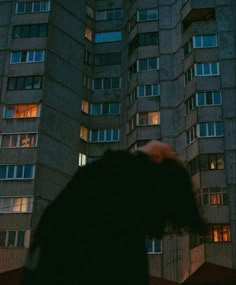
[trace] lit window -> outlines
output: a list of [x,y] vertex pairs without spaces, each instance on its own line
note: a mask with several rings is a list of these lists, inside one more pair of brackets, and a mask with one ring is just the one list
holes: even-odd
[[87,161],[87,155],[83,154],[84,153],[79,153],[79,157],[78,164],[79,166],[83,166],[86,165]]
[[80,128],[80,138],[85,141],[89,140],[88,139],[88,129],[86,127],[82,126]]
[[139,126],[148,125],[156,125],[160,124],[160,113],[158,112],[146,112],[142,113],[138,113],[137,116],[137,121]]
[[231,228],[229,224],[209,224],[208,227],[208,233],[207,242],[212,242],[216,243],[223,242],[231,242]]
[[92,41],[92,30],[90,28],[86,27],[85,30],[85,38],[89,40],[90,41]]
[[9,105],[5,106],[4,114],[4,118],[26,118],[39,117],[40,113],[40,106],[36,104],[28,104],[24,105]]
[[25,147],[36,147],[37,145],[37,134],[35,133],[24,133],[20,134],[1,134],[0,137],[0,147],[3,148]]
[[200,204],[203,205],[212,205],[210,206],[219,205],[223,205],[227,204],[228,198],[227,200],[227,195],[226,188],[222,187],[212,187],[210,188],[202,188],[200,194]]
[[81,109],[84,113],[88,114],[89,110],[89,105],[88,101],[82,99],[81,104]]

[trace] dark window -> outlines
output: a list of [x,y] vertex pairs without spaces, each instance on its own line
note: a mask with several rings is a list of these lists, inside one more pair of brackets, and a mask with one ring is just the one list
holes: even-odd
[[17,90],[23,90],[40,89],[42,86],[42,76],[26,76],[24,77],[12,77],[8,78],[8,85],[7,89],[10,91]]
[[14,247],[15,245],[16,231],[9,231],[8,234],[8,241],[7,246],[10,247]]
[[137,35],[131,42],[129,46],[129,54],[131,54],[137,47],[142,46],[153,45],[157,45],[159,42],[159,36],[158,32],[153,32],[149,33],[146,33]]
[[25,233],[25,231],[18,231],[17,246],[18,247],[24,247]]
[[39,37],[46,37],[47,35],[48,25],[45,23],[41,24],[24,25],[14,26],[13,31],[13,38],[20,38]]
[[1,247],[5,246],[6,236],[6,231],[0,231],[0,245]]

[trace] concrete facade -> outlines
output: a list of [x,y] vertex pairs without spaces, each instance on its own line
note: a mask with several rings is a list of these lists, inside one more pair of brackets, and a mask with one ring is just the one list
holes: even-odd
[[[236,3],[232,0],[187,0],[105,1],[82,0],[78,1],[55,0],[47,3],[27,1],[2,1],[0,3],[0,87],[1,93],[0,114],[0,203],[0,272],[20,268],[23,264],[30,238],[30,233],[36,225],[44,208],[61,190],[78,166],[100,157],[106,149],[132,149],[151,139],[158,139],[171,143],[192,174],[199,204],[209,226],[209,238],[167,235],[163,238],[161,251],[149,254],[151,275],[181,282],[187,278],[206,261],[236,269],[236,84]],[[32,36],[34,25],[47,24],[47,33]],[[45,51],[45,59],[40,61],[31,62],[32,51]],[[40,87],[35,83],[25,84],[33,76],[42,78]],[[36,142],[25,143],[20,139],[33,133]],[[21,105],[37,108],[37,114],[19,109]],[[23,198],[33,199],[33,207],[24,208]],[[29,164],[33,174],[24,174]],[[20,51],[20,62],[12,62],[17,55]],[[21,77],[25,77],[24,86],[19,88]],[[17,198],[21,199],[21,207],[16,207]],[[24,172],[20,177],[21,164]],[[14,145],[15,137],[19,143]]]

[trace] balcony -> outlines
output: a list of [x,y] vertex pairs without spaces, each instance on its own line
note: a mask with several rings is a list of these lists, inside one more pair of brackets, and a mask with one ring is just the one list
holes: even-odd
[[193,0],[189,0],[183,7],[182,12],[182,16],[183,22],[182,20],[183,27],[183,31],[185,31],[193,22],[206,21],[211,21],[215,20],[215,6],[214,1],[210,0],[199,1]]

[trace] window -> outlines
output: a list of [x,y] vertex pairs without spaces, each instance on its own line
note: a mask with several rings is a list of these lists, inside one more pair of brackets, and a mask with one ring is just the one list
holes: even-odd
[[121,41],[122,39],[122,32],[120,31],[116,31],[118,32],[107,32],[99,33],[95,33],[95,43],[101,43],[112,42]]
[[148,254],[161,254],[162,252],[162,242],[161,240],[153,239],[146,239],[146,250]]
[[215,63],[197,63],[194,65],[195,69],[195,75],[198,76],[213,76],[218,75],[220,74],[219,69],[219,63],[217,62]]
[[46,12],[50,11],[50,1],[33,1],[31,2],[17,2],[16,5],[16,14],[34,13],[42,12]]
[[155,96],[159,96],[160,94],[160,89],[158,84],[150,84],[146,85],[141,85],[137,86],[137,93],[138,97]]
[[221,105],[222,103],[221,91],[200,91],[193,95],[188,99],[187,99],[185,103],[186,109],[186,114],[195,109],[196,107],[209,106]]
[[0,200],[0,213],[30,213],[32,212],[33,204],[33,198],[31,197],[1,197]]
[[137,22],[137,14],[135,13],[131,18],[129,21],[128,28],[128,32],[130,32],[135,26]]
[[198,135],[197,137],[197,129],[196,125],[187,130],[186,134],[187,140],[187,145],[191,143],[196,139],[197,139]]
[[191,175],[193,175],[200,171],[219,170],[225,169],[224,168],[224,155],[220,153],[218,154],[203,154],[196,157],[193,160],[189,161],[187,166],[189,171]]
[[91,104],[90,107],[90,114],[93,115],[116,115],[120,114],[120,104],[118,103],[98,103],[96,104]]
[[217,36],[215,35],[200,35],[198,36],[194,36],[193,39],[193,47],[196,48],[208,48],[217,47]]
[[195,75],[194,71],[194,67],[193,66],[189,68],[184,74],[184,85],[186,86],[188,82],[192,80]]
[[221,105],[222,103],[221,92],[219,91],[206,91],[204,92],[197,92],[196,95],[196,102],[197,106],[202,106],[217,105]]
[[28,179],[32,179],[34,178],[35,166],[31,164],[26,164],[24,165],[0,165],[0,180],[17,180]]
[[90,142],[115,142],[119,141],[119,129],[98,129],[94,130],[90,130]]
[[154,70],[158,70],[159,68],[159,58],[157,57],[153,57],[151,58],[139,59],[137,62],[137,70],[139,71]]
[[84,113],[88,114],[89,110],[89,105],[88,101],[82,99],[81,104],[81,109]]
[[98,78],[93,80],[93,88],[94,90],[109,89],[119,89],[120,87],[120,77],[112,77],[110,78]]
[[28,245],[26,245],[27,239],[27,233],[28,231],[23,230],[17,231],[13,230],[7,231],[2,231],[1,229],[0,234],[0,247],[28,247]]
[[91,77],[88,75],[84,73],[83,74],[83,87],[84,87],[90,90],[91,88]]
[[229,224],[208,224],[208,235],[206,239],[206,242],[212,243],[211,242],[215,243],[224,242],[231,242],[231,228]]
[[82,126],[80,128],[80,138],[85,141],[88,141],[88,129],[86,127]]
[[228,198],[226,188],[222,187],[211,187],[209,188],[202,188],[199,197],[199,201],[201,205],[208,205],[212,206],[219,205],[226,205],[228,202]]
[[86,15],[92,19],[94,19],[94,11],[91,7],[87,5],[86,8]]
[[43,78],[42,76],[25,76],[21,77],[9,77],[8,79],[8,83],[7,87],[8,91],[21,90],[25,90],[40,89],[42,88]]
[[27,63],[40,62],[44,62],[45,58],[45,51],[43,50],[34,50],[32,51],[21,51],[13,52],[11,53],[10,64]]
[[87,164],[87,155],[83,154],[84,153],[79,153],[79,157],[78,164],[79,166],[83,166]]
[[193,49],[192,44],[192,40],[188,41],[183,47],[183,52],[185,57],[188,55],[192,52],[192,47]]
[[47,37],[48,27],[48,25],[46,24],[33,24],[31,25],[24,25],[14,26],[13,31],[13,35],[11,36],[15,39],[22,38],[41,37]]
[[93,39],[93,34],[91,29],[87,27],[85,29],[85,33],[84,34],[85,38],[89,40],[90,41],[94,40]]
[[135,129],[137,125],[137,122],[136,115],[132,116],[128,121],[127,126],[127,133],[128,133]]
[[213,137],[224,136],[224,124],[221,122],[211,122],[207,123],[200,123],[199,126],[199,137]]
[[37,145],[37,141],[38,137],[37,133],[15,133],[9,134],[11,133],[6,134],[2,133],[0,136],[0,147],[3,148],[17,148],[17,147],[21,148],[32,147],[36,147]]
[[3,117],[8,119],[11,118],[28,118],[39,117],[40,115],[40,105],[34,104],[25,104],[20,105],[6,105],[4,109],[4,113]]
[[84,63],[89,65],[91,62],[91,54],[88,50],[84,50]]
[[98,65],[119,65],[121,62],[121,54],[118,52],[114,52],[116,53],[97,54],[95,56],[95,64]]
[[190,98],[186,100],[185,104],[186,110],[186,114],[195,109],[196,107],[196,96],[194,93],[194,95],[190,97]]
[[148,33],[144,33],[136,35],[134,39],[133,39],[129,45],[129,55],[137,48],[143,46],[154,45],[158,45],[159,41],[159,33],[157,32],[152,32]]
[[112,9],[110,10],[96,11],[96,21],[107,20],[117,20],[122,19],[123,15],[123,10],[121,9]]
[[137,114],[137,125],[141,126],[150,125],[156,125],[160,124],[160,113],[158,112],[142,112]]
[[156,8],[154,9],[143,9],[138,11],[137,14],[137,20],[138,22],[145,21],[149,21],[158,20],[158,9]]

